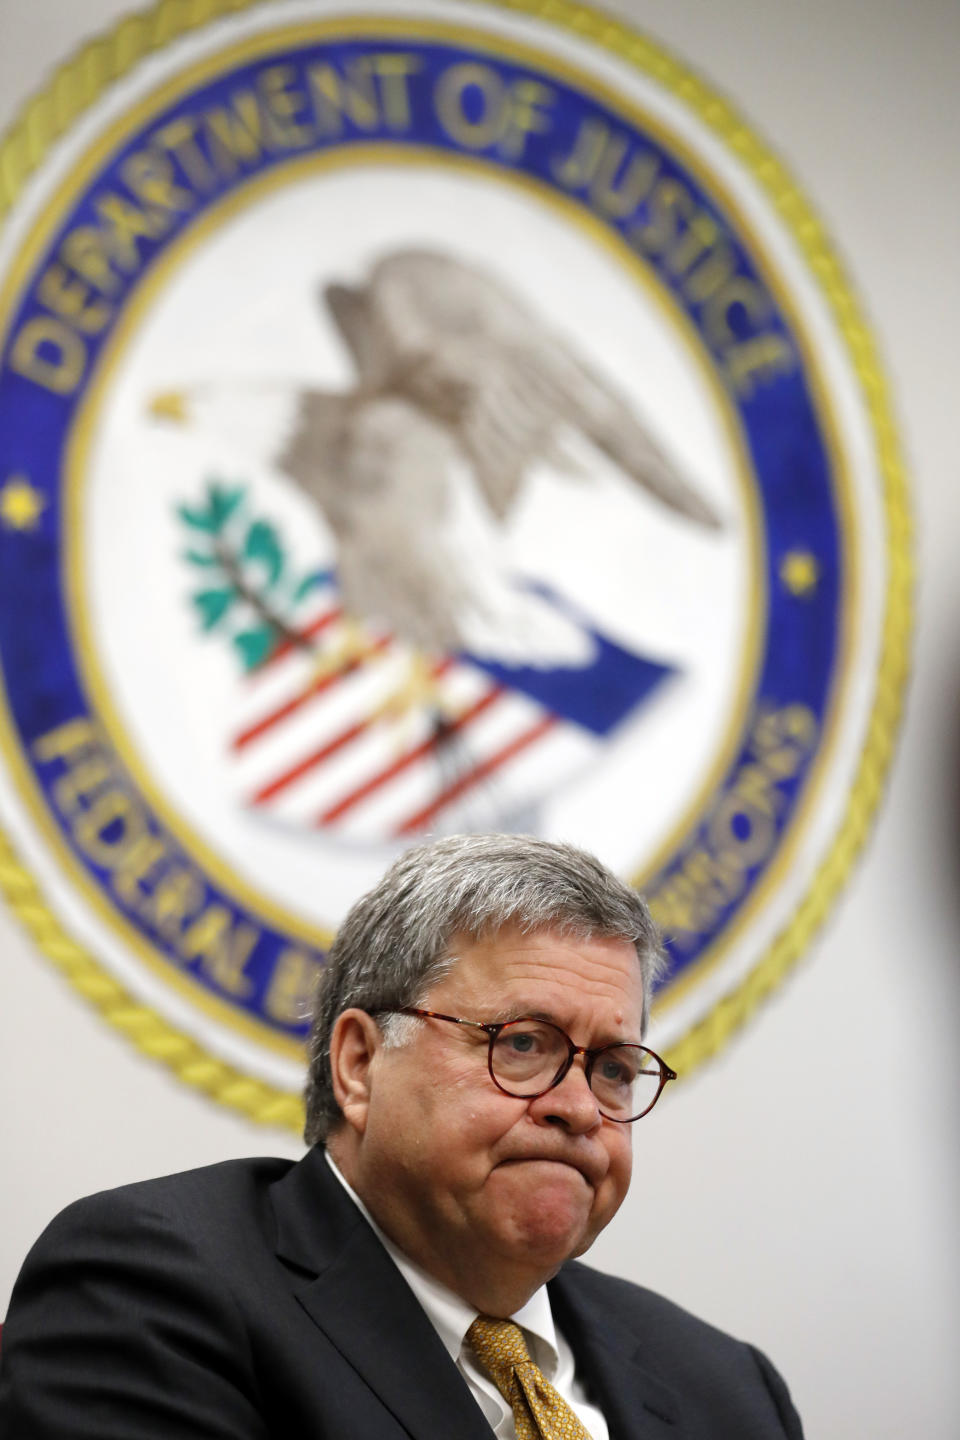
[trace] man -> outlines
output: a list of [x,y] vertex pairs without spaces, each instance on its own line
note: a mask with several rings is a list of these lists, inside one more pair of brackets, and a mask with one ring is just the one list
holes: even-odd
[[802,1432],[784,1385],[765,1357],[644,1290],[573,1263],[611,1219],[627,1192],[631,1167],[631,1120],[649,1111],[672,1072],[641,1043],[651,986],[660,962],[657,935],[642,900],[591,857],[571,847],[516,836],[450,838],[407,852],[350,912],[329,955],[311,1036],[306,1137],[313,1147],[298,1165],[276,1159],[232,1162],[95,1196],[64,1211],[36,1245],[17,1284],[0,1362],[0,1428],[8,1440],[144,1440],[148,1437],[303,1440],[490,1440],[491,1433],[520,1440],[769,1440]]

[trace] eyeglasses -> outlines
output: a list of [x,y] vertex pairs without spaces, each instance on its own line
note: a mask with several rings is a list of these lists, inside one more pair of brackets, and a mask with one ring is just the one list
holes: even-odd
[[488,1070],[493,1083],[504,1093],[515,1098],[534,1099],[560,1084],[568,1073],[577,1055],[584,1055],[584,1075],[597,1101],[601,1116],[619,1123],[629,1123],[647,1114],[653,1108],[667,1082],[678,1077],[660,1056],[641,1044],[616,1043],[594,1048],[576,1046],[558,1025],[532,1017],[521,1017],[507,1022],[481,1023],[414,1007],[399,1007],[370,1013],[403,1015],[435,1019],[486,1032],[488,1039]]

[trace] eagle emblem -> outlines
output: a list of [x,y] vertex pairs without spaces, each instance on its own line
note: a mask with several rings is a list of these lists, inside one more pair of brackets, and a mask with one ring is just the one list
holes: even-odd
[[[333,562],[323,588],[322,624],[307,636],[265,612],[275,643],[262,660],[287,664],[292,694],[313,706],[316,728],[308,754],[286,756],[277,773],[246,788],[249,802],[303,818],[291,792],[343,766],[349,748],[365,745],[376,768],[359,785],[311,812],[315,824],[341,823],[380,792],[412,767],[433,775],[436,793],[389,827],[407,835],[420,828],[534,824],[536,791],[562,777],[543,766],[538,786],[502,784],[511,763],[548,739],[555,752],[560,731],[573,769],[671,673],[671,665],[628,653],[558,594],[522,575],[503,537],[532,467],[545,464],[587,486],[600,455],[625,483],[704,531],[721,529],[720,513],[671,460],[627,396],[501,278],[450,253],[406,248],[378,258],[361,284],[325,283],[320,297],[356,372],[350,389],[309,388],[269,379],[208,380],[150,397],[154,417],[199,429],[280,472],[316,505],[335,543]],[[240,726],[232,741],[247,762],[250,747],[291,715],[288,697],[276,722]],[[492,752],[480,737],[493,708],[516,717]],[[617,699],[592,705],[591,691],[607,697],[612,687]],[[355,695],[344,720],[344,689]]]

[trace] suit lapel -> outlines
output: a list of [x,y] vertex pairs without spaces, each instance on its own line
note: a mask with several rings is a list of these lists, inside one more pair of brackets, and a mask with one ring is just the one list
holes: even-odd
[[277,1226],[277,1255],[303,1272],[306,1282],[295,1292],[299,1303],[336,1349],[413,1437],[434,1440],[437,1434],[455,1434],[459,1440],[490,1440],[490,1428],[426,1315],[386,1251],[328,1167],[322,1149],[314,1149],[274,1187],[271,1194]]
[[577,1283],[577,1265],[565,1267],[548,1287],[555,1320],[573,1350],[578,1373],[607,1420],[611,1440],[683,1440],[685,1431],[676,1394],[640,1363],[637,1332],[624,1326],[621,1318]]
[[[309,1317],[415,1440],[434,1440],[437,1435],[455,1435],[458,1440],[490,1440],[491,1430],[427,1317],[386,1251],[327,1165],[323,1150],[317,1147],[270,1189],[276,1226],[276,1254],[303,1276],[295,1296]],[[556,1322],[573,1349],[578,1371],[607,1419],[611,1440],[685,1440],[677,1395],[640,1363],[637,1331],[624,1326],[593,1289],[578,1282],[578,1266],[566,1266],[548,1288]]]

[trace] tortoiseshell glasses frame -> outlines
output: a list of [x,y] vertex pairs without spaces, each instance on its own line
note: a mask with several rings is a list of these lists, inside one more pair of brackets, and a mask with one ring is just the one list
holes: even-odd
[[[501,1022],[479,1022],[411,1006],[398,1006],[370,1012],[373,1016],[395,1014],[442,1021],[484,1032],[488,1038],[487,1068],[492,1082],[502,1092],[514,1098],[535,1099],[559,1085],[569,1072],[577,1055],[583,1055],[585,1079],[597,1100],[600,1114],[617,1123],[632,1123],[652,1110],[668,1082],[677,1078],[676,1072],[655,1052],[645,1046],[631,1042],[614,1042],[598,1047],[578,1047],[560,1026],[536,1016],[523,1016]],[[531,1067],[542,1076],[558,1056],[562,1056],[549,1082],[533,1089],[516,1089],[517,1080],[506,1084],[504,1070]],[[525,1050],[511,1051],[509,1064],[505,1047],[498,1046],[504,1035],[521,1040],[546,1042],[548,1053],[538,1066],[532,1053]],[[633,1114],[614,1113],[618,1091],[624,1095],[620,1109],[641,1105]],[[597,1062],[606,1055],[610,1074],[597,1073]],[[642,1080],[646,1085],[645,1093],[636,1096],[634,1088]]]

